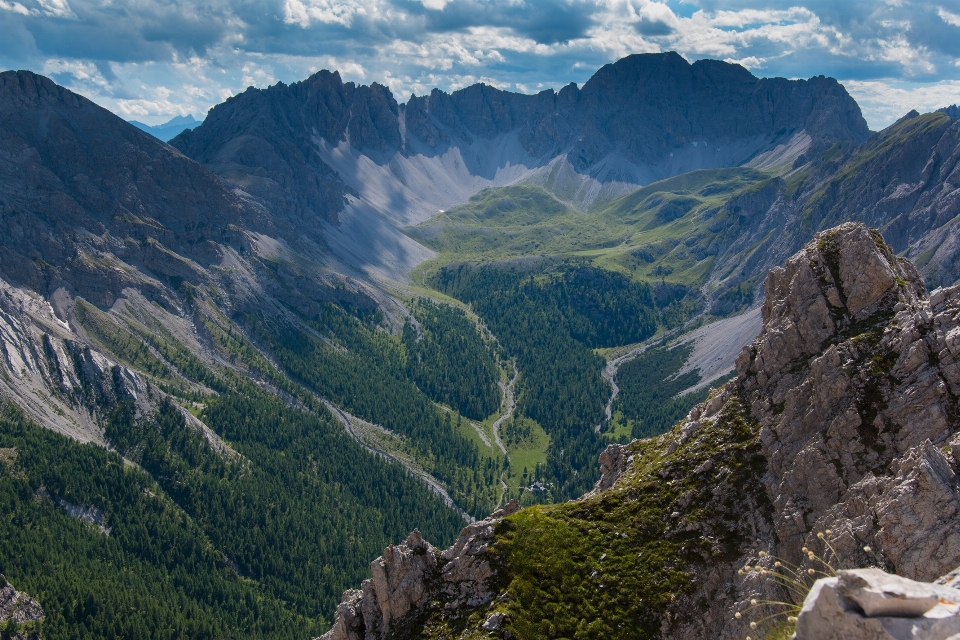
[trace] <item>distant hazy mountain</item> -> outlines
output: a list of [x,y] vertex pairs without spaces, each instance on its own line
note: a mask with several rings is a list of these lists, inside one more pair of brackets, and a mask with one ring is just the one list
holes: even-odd
[[960,105],[955,104],[939,109],[937,111],[945,114],[954,119],[960,119]]
[[142,130],[165,142],[170,140],[185,130],[192,129],[203,122],[195,119],[191,114],[186,116],[177,116],[165,123],[158,125],[150,125],[134,120],[128,121],[133,125]]

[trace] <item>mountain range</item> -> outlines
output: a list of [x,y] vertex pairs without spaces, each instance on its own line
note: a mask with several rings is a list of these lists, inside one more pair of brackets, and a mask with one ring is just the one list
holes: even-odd
[[[516,184],[540,185],[563,201],[585,210],[655,181],[696,169],[738,166],[763,154],[801,153],[813,141],[864,141],[869,132],[856,104],[836,81],[823,78],[799,81],[757,79],[739,66],[709,60],[690,64],[676,54],[630,56],[603,68],[581,88],[574,85],[533,95],[514,94],[480,84],[448,94],[438,90],[400,106],[386,86],[343,83],[338,73],[323,71],[300,83],[247,90],[212,109],[203,125],[172,140],[171,144],[250,194],[276,202],[277,213],[317,226],[343,265],[392,277],[401,276],[431,254],[410,242],[397,228],[418,224],[487,188]],[[371,253],[370,244],[383,248]]]
[[176,116],[167,122],[157,125],[150,125],[134,120],[128,121],[133,125],[142,130],[165,142],[173,138],[185,130],[193,128],[202,123],[190,115],[185,116]]
[[[825,229],[854,220],[878,229],[890,246],[880,251],[921,307],[924,287],[950,286],[959,279],[960,129],[954,113],[907,114],[888,129],[870,133],[854,99],[833,79],[760,79],[736,65],[669,54],[634,55],[605,66],[586,83],[526,96],[480,85],[408,99],[401,105],[384,85],[344,83],[337,72],[322,71],[301,82],[246,91],[211,109],[204,121],[165,143],[76,94],[28,71],[0,73],[0,395],[0,489],[7,498],[0,534],[16,552],[0,558],[0,572],[47,611],[44,637],[65,637],[81,623],[92,633],[162,637],[161,628],[214,636],[307,637],[329,629],[341,591],[366,577],[370,558],[419,527],[408,548],[453,544],[461,527],[516,499],[523,518],[538,518],[538,503],[561,503],[589,491],[600,476],[596,457],[608,447],[666,432],[729,379],[741,348],[752,339],[785,294],[764,279]],[[659,606],[641,626],[695,634]],[[755,515],[794,552],[764,502],[781,494],[771,487]],[[127,605],[151,612],[152,630],[115,615]],[[722,398],[756,392],[743,369]],[[39,572],[43,559],[75,568],[67,580]],[[57,531],[68,545],[54,545],[43,531]],[[607,450],[605,468],[624,462]],[[169,558],[157,549],[190,549]]]

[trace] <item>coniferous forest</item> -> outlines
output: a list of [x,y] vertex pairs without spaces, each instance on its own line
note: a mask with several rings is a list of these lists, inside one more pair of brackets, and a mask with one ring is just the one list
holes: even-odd
[[[356,583],[366,575],[367,560],[417,526],[433,539],[450,541],[464,522],[400,467],[379,462],[344,435],[334,421],[288,407],[267,394],[226,394],[204,410],[203,420],[236,448],[233,452],[218,451],[194,428],[188,427],[183,413],[170,402],[162,402],[154,415],[135,418],[131,399],[121,399],[107,418],[107,433],[117,452],[79,443],[29,424],[17,410],[7,406],[0,417],[0,450],[7,452],[0,470],[0,527],[10,547],[0,562],[0,572],[47,605],[44,637],[226,637],[244,635],[284,638],[322,631],[325,613],[333,610],[344,585]],[[93,525],[66,516],[67,504],[98,514]]]
[[[446,484],[456,503],[475,517],[483,517],[495,508],[500,494],[496,482],[498,468],[482,461],[477,445],[456,427],[459,418],[439,408],[431,397],[418,387],[412,374],[423,369],[412,364],[403,341],[384,331],[375,318],[361,319],[340,306],[329,304],[316,317],[302,320],[301,324],[279,323],[267,324],[256,318],[249,319],[254,331],[272,350],[281,366],[290,377],[317,395],[329,399],[343,409],[363,419],[381,426],[402,437],[414,456],[428,472]],[[472,322],[453,325],[466,333],[459,337],[448,337],[439,341],[429,333],[435,357],[464,368],[487,371],[487,385],[491,384],[489,371],[493,346],[482,343]],[[443,380],[446,371],[421,374],[419,379],[430,389],[430,381]],[[461,342],[472,346],[472,351],[458,352]]]
[[[659,327],[672,322],[681,322],[686,318],[665,318],[655,299],[657,292],[648,284],[633,281],[621,274],[574,263],[534,265],[519,262],[487,265],[460,264],[443,267],[431,282],[439,290],[470,304],[498,338],[507,354],[515,358],[521,375],[517,407],[520,415],[537,421],[551,437],[543,477],[549,490],[547,499],[564,500],[580,496],[592,487],[599,472],[595,461],[608,440],[596,428],[605,420],[604,407],[610,395],[610,385],[600,377],[605,362],[592,349],[639,342],[653,335]],[[668,305],[675,301],[676,295],[661,296]]]
[[449,305],[436,303],[421,297],[412,306],[413,318],[404,324],[402,338],[407,357],[407,373],[419,388],[434,401],[446,404],[458,410],[461,415],[476,420],[482,420],[497,411],[500,405],[500,392],[497,384],[499,375],[494,353],[463,311]]
[[[452,305],[421,298],[410,300],[410,315],[397,333],[386,331],[382,316],[335,303],[323,303],[315,315],[248,315],[237,318],[244,332],[203,321],[213,340],[279,388],[281,396],[229,370],[210,368],[162,331],[139,340],[95,308],[80,302],[78,315],[92,336],[132,361],[146,362],[155,376],[155,410],[143,414],[114,369],[114,389],[94,390],[109,450],[78,443],[35,426],[7,404],[0,420],[0,528],[12,551],[0,560],[0,572],[48,607],[42,633],[49,638],[306,637],[324,630],[342,590],[365,578],[369,560],[417,527],[436,545],[447,545],[463,524],[462,518],[399,464],[384,463],[353,440],[319,402],[321,397],[395,435],[404,450],[445,486],[460,508],[479,518],[506,499],[499,486],[505,462],[498,452],[482,452],[464,429],[465,420],[481,421],[501,410],[502,366],[509,360],[519,369],[516,416],[502,427],[507,446],[526,447],[533,425],[547,433],[546,461],[516,472],[522,482],[542,481],[548,490],[529,499],[555,501],[579,496],[595,483],[597,455],[610,439],[598,430],[611,387],[600,376],[604,361],[593,349],[645,340],[671,321],[664,308],[678,298],[615,273],[569,263],[531,269],[500,265],[447,267],[436,276],[436,287],[470,305],[479,319]],[[617,406],[639,436],[664,430],[686,403],[649,396],[650,383],[688,355],[677,350],[627,363]],[[190,390],[185,381],[197,381],[214,394]],[[256,355],[259,348],[272,354],[272,364]],[[683,386],[698,376],[693,373],[675,382]],[[185,406],[211,431],[206,435]]]
[[643,438],[654,437],[667,431],[675,424],[696,404],[705,400],[711,386],[718,386],[727,380],[729,375],[696,392],[677,396],[681,392],[697,384],[700,380],[699,372],[695,370],[677,375],[669,374],[679,371],[694,348],[690,343],[669,348],[659,347],[651,348],[636,358],[624,363],[618,371],[617,381],[621,391],[614,405],[614,411],[619,411],[627,421],[631,431],[631,438]]

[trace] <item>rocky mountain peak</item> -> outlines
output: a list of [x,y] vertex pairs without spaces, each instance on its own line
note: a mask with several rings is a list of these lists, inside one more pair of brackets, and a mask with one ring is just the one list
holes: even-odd
[[31,72],[0,72],[0,153],[11,161],[0,163],[0,273],[9,281],[45,294],[61,288],[86,296],[97,304],[110,306],[124,287],[136,283],[156,292],[157,283],[143,282],[130,267],[121,267],[118,258],[135,264],[156,266],[158,275],[182,277],[188,261],[168,260],[164,252],[174,251],[206,264],[217,258],[219,250],[213,243],[227,241],[230,224],[260,231],[273,228],[261,210],[237,195],[212,173],[174,149],[86,99]]
[[[846,532],[834,545],[860,562],[857,551],[864,543],[882,549],[892,568],[912,579],[932,579],[960,564],[960,547],[951,541],[953,525],[932,525],[935,512],[960,509],[954,472],[957,461],[949,451],[960,427],[960,350],[957,346],[960,301],[957,287],[938,290],[928,298],[913,264],[896,257],[878,234],[859,224],[847,224],[819,234],[800,252],[768,275],[763,332],[738,360],[739,384],[751,402],[751,413],[761,426],[760,436],[768,466],[765,482],[775,508],[773,520],[781,548],[794,555],[814,527]],[[903,483],[917,482],[919,473],[928,491],[914,491],[909,505]],[[920,520],[909,520],[905,509]]]
[[955,104],[949,106],[938,109],[938,111],[947,115],[953,119],[960,119],[960,105]]
[[488,518],[468,525],[461,532],[453,546],[441,552],[424,540],[417,529],[401,544],[388,547],[382,556],[370,563],[372,578],[363,582],[360,589],[346,591],[337,610],[334,625],[320,640],[385,640],[416,629],[418,615],[425,606],[439,599],[444,602],[444,609],[456,617],[458,609],[473,609],[491,602],[495,594],[490,582],[496,572],[486,552],[494,537],[495,525],[521,508],[514,500]]
[[[765,301],[762,307],[764,329],[761,347],[751,365],[753,371],[770,373],[782,370],[798,358],[820,353],[825,345],[882,313],[892,313],[896,304],[916,306],[925,294],[923,282],[913,265],[898,259],[879,233],[856,223],[848,223],[816,235],[814,241],[788,260],[784,266],[771,269],[765,283]],[[747,360],[741,360],[741,366],[747,367]],[[748,372],[742,368],[741,376]]]
[[[580,88],[571,83],[558,92],[550,89],[531,95],[509,92],[481,83],[448,93],[437,89],[399,105],[387,86],[344,83],[337,72],[321,71],[301,82],[248,90],[213,108],[202,125],[173,139],[171,144],[248,193],[271,202],[281,212],[300,221],[339,223],[357,218],[338,214],[359,199],[358,209],[377,212],[389,223],[418,223],[439,210],[460,204],[484,187],[526,182],[581,195],[576,205],[588,208],[598,198],[609,200],[642,185],[694,169],[738,166],[797,137],[822,143],[865,140],[869,133],[857,105],[837,81],[820,77],[805,81],[757,78],[741,66],[718,61],[689,63],[676,53],[632,55],[602,68]],[[437,193],[434,184],[454,185]],[[551,176],[562,166],[560,182]]]
[[[718,61],[699,61],[691,64],[675,52],[661,53],[633,54],[602,67],[583,85],[582,92],[587,96],[601,96],[612,105],[617,104],[629,105],[636,108],[636,103],[661,99],[672,100],[674,96],[712,88],[733,86],[740,89],[740,85],[752,86],[759,80],[742,66]],[[658,95],[650,95],[655,88]]]
[[35,108],[42,103],[61,105],[68,105],[75,108],[82,106],[78,96],[45,77],[29,71],[21,70],[0,73],[0,113],[12,113],[24,109]]
[[[603,141],[589,141],[596,150],[592,153],[615,149],[638,164],[654,162],[677,152],[683,145],[702,144],[721,152],[736,140],[766,135],[775,137],[804,130],[814,138],[864,141],[870,133],[856,103],[835,80],[820,77],[805,81],[790,81],[780,78],[758,79],[741,66],[718,61],[701,61],[691,64],[675,53],[636,54],[603,67],[582,87],[578,108],[578,119]],[[598,159],[589,156],[590,147],[575,150],[590,165]]]
[[399,110],[398,105],[389,88],[375,82],[368,86],[361,86],[356,89],[349,128],[351,144],[358,149],[385,151],[398,148],[401,144],[401,138],[398,118]]

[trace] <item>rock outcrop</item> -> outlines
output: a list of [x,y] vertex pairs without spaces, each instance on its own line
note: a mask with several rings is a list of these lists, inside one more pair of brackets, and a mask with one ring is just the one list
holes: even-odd
[[618,444],[611,444],[599,455],[599,460],[601,476],[598,480],[593,490],[584,497],[589,497],[612,487],[623,474],[631,460],[626,446]]
[[960,591],[952,587],[934,583],[918,582],[886,573],[878,569],[841,570],[836,577],[818,580],[811,589],[798,616],[795,640],[947,640],[960,636]]
[[[768,467],[763,481],[773,506],[770,516],[775,534],[756,547],[800,566],[803,572],[821,562],[805,557],[804,549],[818,548],[834,566],[880,566],[915,580],[932,580],[960,563],[957,527],[950,515],[960,509],[960,487],[952,445],[960,429],[960,351],[949,346],[960,331],[960,288],[938,290],[928,298],[913,264],[897,257],[877,232],[852,222],[820,234],[800,252],[767,276],[762,333],[739,357],[737,386],[748,400]],[[747,570],[741,589],[764,581],[762,571]],[[745,566],[770,566],[755,553],[743,558]],[[745,631],[732,622],[722,635],[730,638]]]
[[833,546],[855,563],[868,561],[856,552],[867,543],[878,549],[899,575],[928,581],[952,569],[960,560],[960,533],[946,516],[960,508],[951,443],[960,428],[960,350],[953,343],[960,332],[960,288],[938,291],[927,300],[920,278],[910,264],[896,257],[878,234],[861,225],[848,224],[818,235],[812,244],[768,276],[763,333],[738,359],[739,380],[759,424],[768,470],[765,482],[775,508],[773,519],[781,552],[795,558],[813,530],[834,529]]
[[[485,551],[494,538],[494,527],[499,521],[521,509],[515,500],[486,519],[472,523],[463,529],[453,546],[441,552],[426,542],[416,530],[402,544],[389,546],[382,556],[371,563],[372,578],[364,581],[359,590],[348,590],[337,609],[333,628],[320,640],[383,640],[394,637],[403,630],[414,631],[418,621],[430,613],[429,609],[440,609],[446,616],[456,618],[490,603],[496,595],[492,590],[491,579],[496,573]],[[500,620],[486,620],[489,630],[499,628]]]
[[953,119],[960,119],[960,105],[955,104],[949,106],[938,109],[938,111],[947,115]]
[[15,590],[2,574],[0,574],[0,639],[5,640],[24,640],[33,639],[38,637],[31,625],[43,620],[45,616],[43,609],[35,600],[24,594]]
[[364,582],[359,590],[351,590],[346,592],[337,610],[335,627],[323,638],[348,640],[385,637],[393,623],[424,604],[429,596],[427,588],[437,570],[438,552],[415,530],[402,544],[389,546],[380,558],[371,563],[372,578]]

